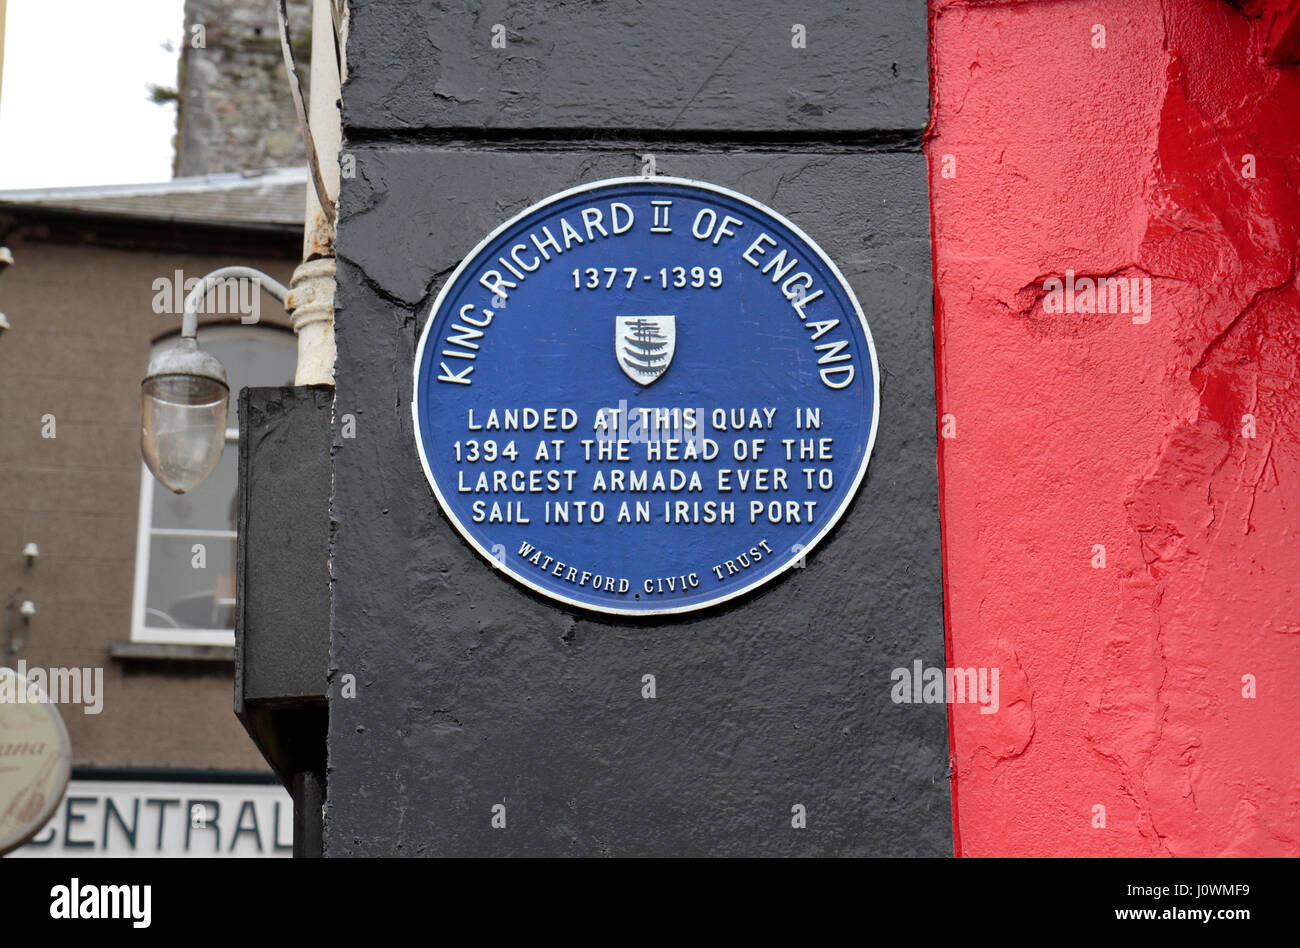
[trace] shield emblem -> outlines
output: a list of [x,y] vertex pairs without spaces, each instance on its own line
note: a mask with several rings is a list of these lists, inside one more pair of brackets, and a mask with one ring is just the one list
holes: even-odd
[[664,374],[672,360],[675,350],[675,315],[655,315],[654,316],[616,317],[615,338],[615,351],[620,366],[627,376],[642,386],[651,384]]

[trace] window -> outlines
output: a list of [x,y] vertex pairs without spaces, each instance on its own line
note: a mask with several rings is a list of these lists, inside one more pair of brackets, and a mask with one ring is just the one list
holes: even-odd
[[[238,453],[238,393],[243,386],[292,385],[296,364],[296,339],[291,332],[262,326],[212,325],[199,329],[200,344],[224,364],[231,393],[225,447],[220,463],[207,480],[188,493],[176,495],[156,482],[143,463],[131,638],[134,642],[233,646]],[[155,343],[155,351],[175,342],[174,335]]]

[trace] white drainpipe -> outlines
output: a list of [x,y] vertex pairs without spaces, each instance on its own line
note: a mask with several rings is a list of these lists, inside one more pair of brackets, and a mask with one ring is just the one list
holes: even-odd
[[[306,198],[303,262],[294,272],[287,304],[293,328],[298,337],[298,359],[294,385],[333,384],[336,348],[334,339],[335,241],[334,208],[324,209],[309,179]],[[336,56],[333,0],[313,0],[312,33],[308,118],[326,194],[336,204],[340,184],[341,114],[339,104],[341,81],[339,60]],[[340,2],[338,54],[341,58],[346,40],[346,5]]]

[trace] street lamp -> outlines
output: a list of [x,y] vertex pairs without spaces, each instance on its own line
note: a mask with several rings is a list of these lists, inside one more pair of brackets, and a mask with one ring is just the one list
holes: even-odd
[[183,311],[182,335],[177,343],[152,356],[141,389],[142,411],[141,448],[146,465],[159,481],[176,493],[184,493],[201,483],[216,468],[224,448],[229,392],[225,371],[219,360],[199,347],[197,339],[198,305],[214,284],[227,279],[249,279],[282,303],[287,299],[288,288],[256,269],[238,266],[221,268],[206,275],[186,296]]

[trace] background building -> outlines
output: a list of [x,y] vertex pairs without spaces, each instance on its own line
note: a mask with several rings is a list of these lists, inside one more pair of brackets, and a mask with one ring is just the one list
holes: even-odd
[[[238,392],[242,386],[292,383],[297,346],[282,308],[271,296],[210,296],[199,339],[226,367],[232,392],[226,449],[217,471],[194,491],[176,496],[154,481],[140,457],[140,382],[152,349],[178,335],[185,283],[226,264],[252,265],[286,284],[301,253],[304,194],[303,146],[282,63],[274,4],[256,0],[188,0],[180,49],[176,180],[158,184],[0,192],[0,241],[16,259],[0,282],[0,305],[10,325],[0,339],[0,593],[4,610],[2,661],[12,666],[103,669],[102,711],[87,715],[77,704],[60,707],[71,738],[74,772],[68,795],[47,828],[18,854],[284,854],[291,841],[291,804],[232,712]],[[307,2],[289,3],[296,48],[308,48]],[[23,601],[34,603],[35,616],[20,615]],[[22,554],[29,542],[40,550],[34,559]]]

